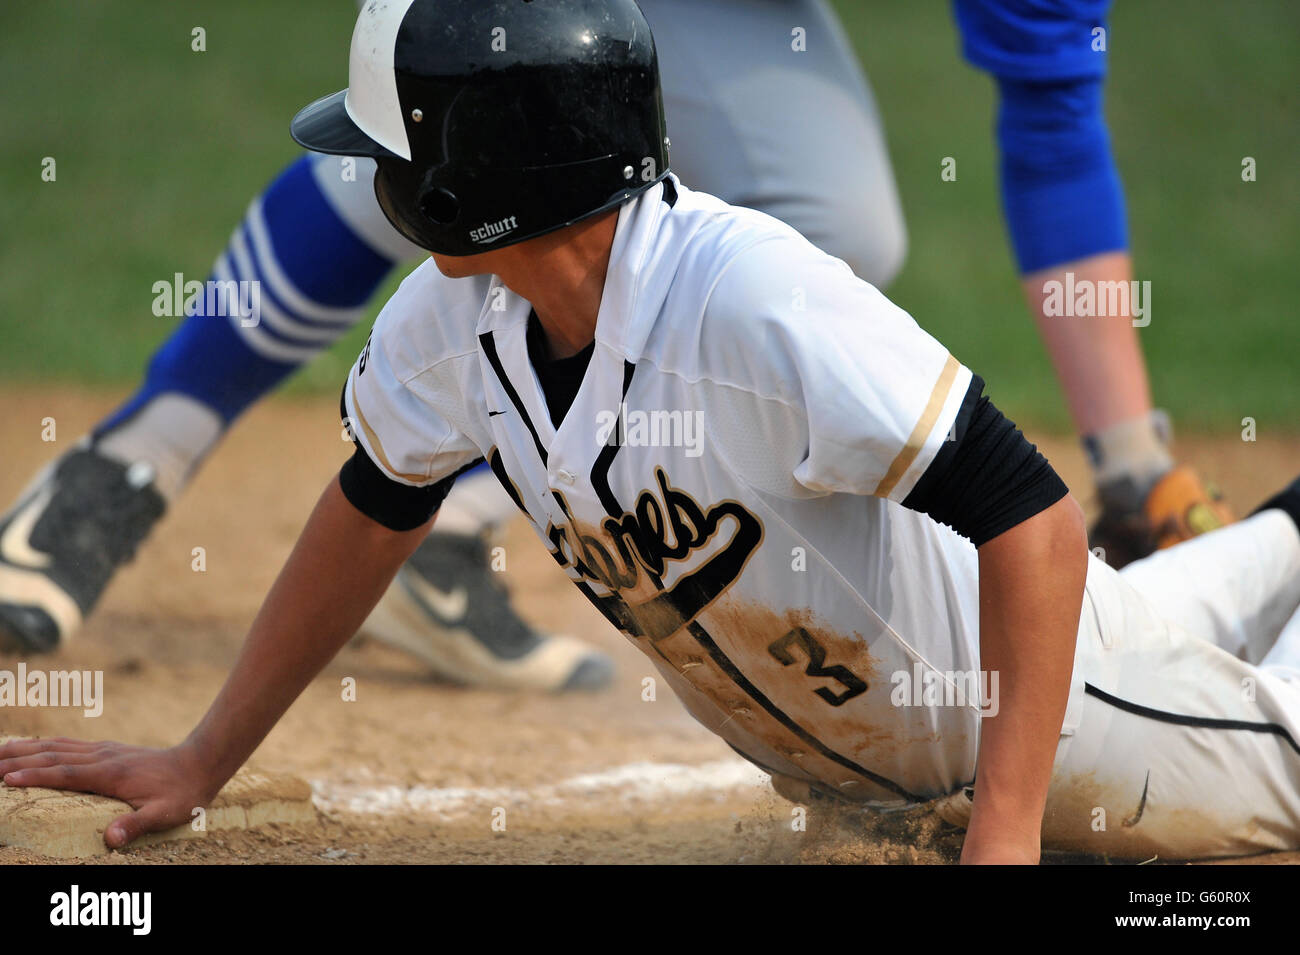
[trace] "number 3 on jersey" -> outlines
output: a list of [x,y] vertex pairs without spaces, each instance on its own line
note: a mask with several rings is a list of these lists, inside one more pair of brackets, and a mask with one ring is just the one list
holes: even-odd
[[849,700],[867,691],[868,684],[842,665],[825,665],[826,651],[806,629],[796,626],[768,646],[769,653],[783,665],[788,666],[796,663],[796,656],[792,651],[795,646],[801,648],[808,661],[804,672],[807,677],[833,679],[846,688],[838,694],[825,687],[818,687],[814,692],[832,706],[840,706]]

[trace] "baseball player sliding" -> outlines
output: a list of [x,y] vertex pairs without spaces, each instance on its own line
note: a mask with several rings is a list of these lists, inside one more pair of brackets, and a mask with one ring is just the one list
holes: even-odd
[[[30,655],[69,645],[119,570],[148,539],[246,410],[349,331],[393,268],[427,254],[393,229],[374,198],[374,160],[314,153],[289,164],[252,200],[214,266],[209,281],[257,287],[262,293],[257,321],[210,301],[196,301],[151,358],[136,391],[32,479],[0,519],[0,651]],[[1048,314],[1045,290],[1079,281],[1113,289],[1133,278],[1122,189],[1102,108],[1108,0],[955,0],[952,9],[966,59],[997,80],[1001,194],[1006,222],[1025,289],[1090,463],[1101,509],[1089,539],[1116,568],[1230,519],[1211,487],[1170,456],[1164,413],[1153,409],[1136,329],[1128,313],[1079,321]],[[675,172],[694,187],[783,220],[877,287],[886,288],[905,258],[906,232],[881,118],[866,77],[827,0],[639,0],[656,37]],[[587,643],[539,631],[513,610],[487,560],[493,532],[515,509],[486,465],[458,477],[429,539],[404,565],[362,628],[364,634],[412,654],[442,678],[481,687],[562,691],[600,688],[611,678],[611,662]]]
[[[1049,464],[983,394],[983,382],[870,285],[780,221],[689,190],[670,173],[653,39],[632,0],[521,4],[504,0],[393,0],[366,4],[353,36],[349,89],[311,104],[293,121],[294,138],[313,150],[376,159],[375,195],[395,228],[432,254],[389,301],[345,386],[342,405],[358,449],[323,495],[256,620],[232,675],[198,728],[168,751],[58,739],[11,743],[0,749],[4,783],[104,792],[136,807],[106,830],[110,847],[189,819],[237,770],[309,681],[350,637],[423,536],[456,474],[484,459],[571,579],[654,663],[698,720],[778,780],[858,803],[891,806],[940,798],[967,826],[964,862],[1036,862],[1042,845],[1120,855],[1204,856],[1300,846],[1300,626],[1290,623],[1300,605],[1300,480],[1247,519],[1114,571],[1088,553],[1082,514]],[[982,686],[978,699],[951,691]]]

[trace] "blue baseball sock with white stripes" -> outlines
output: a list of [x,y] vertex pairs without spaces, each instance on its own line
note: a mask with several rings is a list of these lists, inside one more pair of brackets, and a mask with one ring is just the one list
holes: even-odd
[[[213,281],[256,282],[257,314],[240,313],[213,296],[199,296],[183,322],[152,357],[141,389],[94,430],[96,445],[117,458],[151,461],[160,477],[160,488],[169,498],[234,419],[260,397],[343,335],[364,313],[365,305],[396,262],[367,242],[336,208],[337,198],[327,195],[313,170],[316,159],[305,156],[288,167],[252,204],[213,270]],[[368,175],[355,187],[368,190]]]

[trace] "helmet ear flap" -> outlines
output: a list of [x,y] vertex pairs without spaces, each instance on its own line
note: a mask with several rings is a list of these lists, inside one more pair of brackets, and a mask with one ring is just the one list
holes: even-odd
[[450,225],[456,222],[460,215],[460,203],[458,198],[451,190],[444,187],[437,187],[423,195],[419,201],[419,207],[422,214],[435,223],[442,226]]
[[399,233],[421,248],[436,248],[443,231],[459,222],[463,213],[463,205],[442,167],[423,169],[403,160],[380,158],[374,181],[374,191],[380,208]]

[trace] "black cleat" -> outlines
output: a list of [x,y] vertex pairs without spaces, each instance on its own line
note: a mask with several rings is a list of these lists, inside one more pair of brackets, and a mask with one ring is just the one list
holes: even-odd
[[153,470],[146,464],[125,465],[82,446],[61,457],[0,520],[0,652],[47,653],[69,638],[91,611],[117,568],[131,559],[165,509],[165,501],[153,485]]

